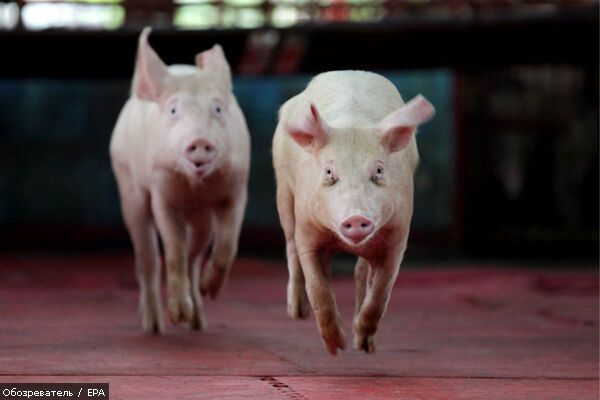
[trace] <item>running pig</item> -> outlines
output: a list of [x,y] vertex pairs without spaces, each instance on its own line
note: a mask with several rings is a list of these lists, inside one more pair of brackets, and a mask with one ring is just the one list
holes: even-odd
[[321,74],[314,78],[303,92],[292,98],[282,106],[273,142],[273,157],[277,183],[277,207],[285,235],[289,278],[287,290],[288,315],[292,318],[307,318],[308,304],[312,306],[320,333],[328,351],[332,354],[345,347],[345,338],[329,278],[330,261],[334,252],[343,251],[359,256],[355,270],[356,288],[356,304],[353,327],[355,348],[369,353],[375,351],[374,338],[380,320],[385,311],[405,251],[413,209],[413,176],[419,159],[415,137],[416,128],[433,117],[434,109],[424,97],[418,96],[405,104],[394,85],[387,79],[374,73],[359,71],[336,71]]
[[160,301],[160,267],[159,234],[163,244],[167,274],[168,314],[173,323],[188,322],[196,329],[202,329],[205,325],[201,293],[215,297],[225,281],[237,252],[237,243],[246,203],[250,152],[250,141],[245,119],[233,95],[230,68],[219,45],[196,55],[195,65],[165,65],[148,43],[150,28],[145,28],[140,36],[131,96],[123,108],[114,129],[110,146],[110,155],[119,190],[123,215],[134,247],[136,272],[140,289],[139,306],[143,330],[150,333],[164,332],[164,325]]

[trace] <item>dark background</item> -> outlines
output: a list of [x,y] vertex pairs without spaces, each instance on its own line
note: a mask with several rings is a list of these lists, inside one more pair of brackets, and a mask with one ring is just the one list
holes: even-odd
[[[104,25],[85,19],[55,17],[46,8],[40,13],[27,2],[0,2],[0,251],[6,253],[127,251],[130,245],[121,220],[115,183],[109,166],[108,145],[113,125],[128,94],[137,37],[143,25],[153,25],[150,43],[167,63],[192,63],[194,54],[220,42],[236,74],[234,90],[247,119],[252,137],[252,162],[249,203],[240,244],[242,255],[283,256],[283,237],[277,220],[270,146],[278,108],[285,100],[302,90],[313,74],[334,69],[365,69],[382,73],[394,82],[406,100],[422,92],[439,112],[417,135],[422,160],[416,179],[415,211],[408,255],[410,260],[487,259],[505,260],[522,259],[547,266],[559,260],[571,260],[574,266],[598,265],[598,1],[415,1],[305,3],[295,6],[299,20],[283,23],[277,19],[279,3],[257,1],[251,6],[211,1],[187,12],[171,1],[114,1],[92,5],[81,3],[76,7],[121,7],[122,17]],[[246,10],[263,19],[246,28]],[[219,18],[205,22],[214,10]],[[61,6],[73,6],[72,2],[59,2]]]

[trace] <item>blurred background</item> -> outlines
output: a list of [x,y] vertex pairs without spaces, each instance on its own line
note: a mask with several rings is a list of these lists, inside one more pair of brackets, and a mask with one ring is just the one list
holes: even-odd
[[247,118],[252,138],[252,164],[248,207],[240,245],[242,255],[284,257],[283,237],[277,218],[270,145],[279,105],[303,89],[313,74],[334,69],[364,69],[379,72],[394,82],[406,100],[422,92],[439,110],[434,120],[418,132],[421,162],[416,179],[415,211],[407,259],[413,261],[494,259],[505,260],[517,259],[545,265],[567,260],[574,266],[598,266],[599,181],[598,145],[598,0],[590,0],[166,0],[87,0],[69,1],[0,1],[0,253],[129,251],[129,241],[121,219],[116,187],[109,163],[108,142],[118,114],[128,95],[138,34],[145,24],[154,27],[149,41],[166,63],[193,63],[194,54],[220,42],[235,72],[234,91]]

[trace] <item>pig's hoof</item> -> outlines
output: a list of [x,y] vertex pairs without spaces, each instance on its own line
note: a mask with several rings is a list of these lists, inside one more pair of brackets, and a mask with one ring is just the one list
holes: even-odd
[[222,287],[225,280],[225,272],[218,268],[213,265],[207,273],[207,274],[202,276],[200,287],[201,292],[202,296],[208,295],[211,299],[215,299],[219,293]]
[[220,287],[219,285],[207,283],[208,284],[202,284],[201,287],[201,292],[202,296],[208,296],[212,299],[215,299],[218,295],[220,291]]
[[295,319],[304,319],[308,318],[310,310],[306,291],[303,284],[296,281],[290,280],[288,284],[287,291],[287,313],[290,318]]
[[159,335],[163,333],[164,333],[164,328],[163,324],[158,322],[159,321],[153,321],[149,322],[143,322],[142,324],[142,328],[144,332],[144,333],[152,335]]
[[346,347],[346,342],[345,335],[341,327],[336,327],[334,331],[329,335],[323,337],[324,342],[327,349],[330,354],[335,356],[337,353],[337,349],[344,350]]
[[157,335],[165,332],[163,317],[162,314],[158,308],[154,309],[143,305],[140,308],[142,327],[143,332],[147,334],[153,334]]
[[202,331],[206,329],[207,325],[205,318],[201,317],[202,316],[195,315],[191,325],[192,329],[199,331]]
[[192,301],[189,295],[184,295],[180,297],[176,296],[171,296],[169,300],[169,316],[171,320],[175,325],[181,322],[192,322],[194,315],[194,309]]
[[354,339],[354,348],[360,351],[364,351],[367,353],[374,353],[375,351],[374,335],[369,335],[355,334]]
[[149,318],[142,318],[142,326],[143,332],[147,334],[158,335],[164,333],[164,324],[162,319]]
[[306,298],[303,298],[302,296],[298,296],[295,298],[288,300],[287,309],[288,316],[293,319],[304,319],[308,318],[310,312],[309,309],[309,304]]
[[207,323],[202,310],[196,307],[194,311],[194,317],[191,324],[192,329],[196,330],[201,331],[205,330],[207,326]]

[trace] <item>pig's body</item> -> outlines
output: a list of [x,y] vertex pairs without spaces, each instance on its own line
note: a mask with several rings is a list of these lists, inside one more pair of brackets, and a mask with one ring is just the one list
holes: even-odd
[[[287,254],[290,279],[288,285],[288,314],[293,318],[305,318],[308,312],[307,298],[314,311],[321,334],[329,351],[335,353],[337,348],[344,348],[345,340],[327,271],[332,254],[340,250],[352,253],[360,257],[356,267],[357,299],[354,327],[356,347],[369,352],[374,350],[373,337],[385,308],[405,250],[413,208],[413,174],[418,162],[418,153],[413,131],[402,135],[401,149],[396,143],[390,147],[391,134],[383,135],[395,117],[385,118],[403,107],[404,103],[394,85],[380,75],[359,71],[337,71],[317,75],[303,92],[286,102],[280,112],[280,119],[273,141],[273,155],[277,181],[277,204],[287,243]],[[428,103],[419,105],[426,114]]]
[[146,42],[149,31],[145,31],[141,38],[132,96],[125,105],[114,128],[110,146],[111,159],[119,190],[123,215],[134,246],[136,270],[140,287],[140,311],[143,329],[148,332],[162,332],[164,328],[160,302],[160,260],[158,235],[163,241],[167,271],[169,314],[172,322],[188,321],[197,329],[202,329],[205,323],[200,290],[215,297],[224,282],[237,251],[237,242],[245,208],[249,161],[249,135],[242,112],[230,90],[229,72],[219,47],[200,54],[199,67],[188,65],[164,66]]

